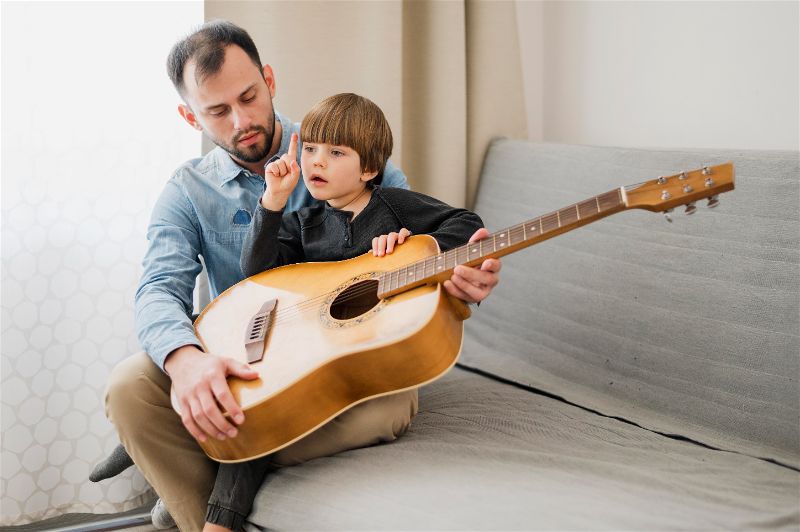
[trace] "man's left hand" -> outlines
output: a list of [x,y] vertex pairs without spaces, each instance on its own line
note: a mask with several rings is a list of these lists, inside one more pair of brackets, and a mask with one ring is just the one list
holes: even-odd
[[[444,287],[449,294],[470,303],[477,303],[486,298],[499,281],[499,272],[502,266],[500,259],[486,259],[479,268],[460,265],[455,268],[451,279],[444,282]],[[471,243],[487,237],[490,233],[485,228],[481,228],[473,234],[469,241]]]

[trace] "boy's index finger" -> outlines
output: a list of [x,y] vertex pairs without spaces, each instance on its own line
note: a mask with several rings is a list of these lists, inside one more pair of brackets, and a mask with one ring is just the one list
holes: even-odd
[[296,162],[299,142],[299,137],[296,133],[292,133],[288,150],[288,154],[291,160],[295,160]]

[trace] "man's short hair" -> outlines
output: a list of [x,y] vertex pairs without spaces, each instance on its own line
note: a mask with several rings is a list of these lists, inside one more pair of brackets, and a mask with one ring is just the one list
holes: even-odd
[[244,50],[258,69],[262,69],[262,64],[255,43],[245,30],[227,21],[221,20],[214,20],[204,24],[195,31],[175,44],[172,48],[167,59],[167,72],[173,84],[180,95],[185,97],[185,86],[183,77],[186,64],[193,58],[196,63],[196,80],[198,84],[207,77],[215,74],[221,70],[224,60],[226,46],[235,45]]
[[371,183],[377,185],[381,183],[385,166],[392,151],[393,143],[391,129],[381,109],[369,99],[352,93],[342,93],[327,98],[318,103],[307,113],[302,122],[300,136],[303,142],[324,143],[349,147],[359,153],[362,172],[379,172]]

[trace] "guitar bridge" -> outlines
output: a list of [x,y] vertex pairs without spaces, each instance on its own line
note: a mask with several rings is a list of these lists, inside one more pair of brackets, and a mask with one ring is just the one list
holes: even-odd
[[252,317],[246,330],[244,342],[247,354],[247,362],[250,363],[261,361],[264,354],[266,341],[273,322],[277,299],[272,299],[263,304],[259,311]]

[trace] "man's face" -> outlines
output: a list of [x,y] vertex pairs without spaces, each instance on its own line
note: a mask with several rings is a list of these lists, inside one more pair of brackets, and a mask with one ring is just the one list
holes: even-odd
[[263,163],[271,152],[275,128],[275,118],[272,102],[275,86],[271,69],[267,65],[261,71],[240,47],[231,45],[226,48],[224,64],[218,73],[196,81],[194,60],[187,63],[184,73],[185,97],[188,107],[184,106],[180,109],[182,116],[194,127],[203,131],[217,145],[224,149],[239,163]]

